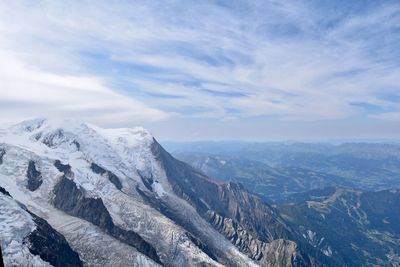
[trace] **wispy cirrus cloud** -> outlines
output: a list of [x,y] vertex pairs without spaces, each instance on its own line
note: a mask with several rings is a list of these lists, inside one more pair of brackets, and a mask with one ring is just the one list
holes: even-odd
[[[124,121],[173,118],[201,118],[237,120],[264,117],[273,120],[315,121],[360,118],[382,119],[389,116],[395,119],[400,111],[399,100],[381,96],[396,95],[400,90],[400,53],[396,49],[400,41],[400,4],[395,1],[264,1],[143,1],[130,2],[119,1],[111,5],[108,1],[90,2],[66,2],[42,1],[33,3],[28,1],[14,2],[0,3],[0,41],[3,57],[13,56],[22,65],[26,76],[39,76],[50,80],[57,76],[60,84],[47,84],[45,88],[32,87],[28,79],[8,79],[8,86],[1,86],[0,102],[23,103],[27,107],[36,101],[17,96],[34,89],[49,99],[43,102],[51,106],[45,111],[63,115],[69,109],[89,117],[97,113],[110,116],[106,119]],[[100,88],[108,94],[95,92],[99,104],[95,105],[88,94],[72,90],[75,78],[86,88]],[[5,97],[10,90],[17,92],[12,100]],[[7,73],[7,64],[2,63],[0,72]],[[353,103],[365,103],[360,106]]]

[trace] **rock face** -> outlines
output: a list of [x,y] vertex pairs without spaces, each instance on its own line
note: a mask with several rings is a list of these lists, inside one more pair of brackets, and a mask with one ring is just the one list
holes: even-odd
[[141,252],[158,263],[162,263],[161,262],[154,248],[136,233],[132,231],[127,231],[115,226],[109,213],[100,198],[89,198],[85,197],[83,192],[78,188],[74,182],[63,175],[54,188],[54,206],[59,209],[88,221],[101,228],[111,235],[125,243],[134,247]]
[[60,160],[55,160],[54,162],[54,166],[61,172],[62,172],[68,177],[72,177],[73,175],[71,171],[71,166],[68,164],[62,164]]
[[111,217],[107,211],[101,199],[85,198],[83,192],[79,190],[75,183],[64,175],[63,175],[59,181],[54,188],[54,206],[59,209],[82,218],[91,222],[96,225],[100,226],[107,229],[111,229],[113,225]]
[[41,173],[36,169],[35,162],[31,160],[29,163],[27,172],[27,176],[28,180],[27,187],[30,191],[34,191],[39,188],[42,183],[43,183]]
[[311,261],[306,265],[299,254],[299,250],[296,243],[292,241],[280,239],[276,239],[278,240],[274,240],[268,244],[266,249],[267,253],[265,256],[268,260],[269,266],[274,266],[278,267],[285,266],[289,267],[292,266],[307,266],[312,265]]
[[116,188],[120,190],[122,189],[122,185],[118,177],[113,173],[112,172],[105,169],[94,163],[91,163],[91,168],[95,173],[103,175],[106,175],[110,181],[111,182],[115,185]]
[[0,166],[3,162],[3,157],[5,154],[6,153],[4,149],[0,148]]
[[10,193],[5,189],[4,188],[0,186],[0,193],[1,193],[10,197],[11,197]]
[[74,267],[83,266],[78,254],[74,251],[71,248],[63,236],[52,228],[46,221],[32,213],[30,213],[36,225],[36,229],[28,235],[28,240],[31,245],[29,249],[33,255],[39,255],[41,259],[49,263],[54,266],[61,267]]
[[5,266],[4,264],[3,255],[2,257],[3,252],[2,254],[1,244],[0,247],[0,266]]

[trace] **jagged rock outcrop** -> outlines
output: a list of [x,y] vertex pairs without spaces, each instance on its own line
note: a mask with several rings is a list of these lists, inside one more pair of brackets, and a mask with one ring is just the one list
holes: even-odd
[[39,255],[41,259],[47,262],[56,267],[76,267],[83,266],[78,254],[74,251],[71,248],[63,236],[52,228],[45,220],[39,217],[28,211],[31,215],[36,225],[36,229],[28,235],[28,239],[30,244],[29,251],[34,255]]
[[267,244],[265,249],[266,253],[265,257],[267,260],[268,266],[275,267],[283,267],[300,266],[304,266],[315,265],[311,261],[308,263],[305,262],[302,255],[300,255],[298,246],[295,242],[288,240],[280,239],[276,239],[278,240],[274,240]]
[[91,167],[92,171],[98,174],[107,176],[107,177],[111,183],[113,183],[115,187],[119,190],[123,189],[122,188],[122,184],[119,178],[112,172],[103,168],[95,163],[91,163]]
[[2,187],[0,185],[0,193],[1,193],[10,197],[12,197],[8,191]]
[[3,156],[4,156],[6,152],[5,149],[1,148],[0,149],[0,166],[3,162]]
[[152,185],[154,181],[154,180],[151,173],[148,175],[143,174],[139,171],[138,170],[138,174],[141,179],[141,180],[145,186],[149,191],[153,191]]
[[238,223],[233,220],[229,218],[225,218],[214,212],[210,210],[206,213],[209,217],[208,221],[220,232],[224,234],[231,242],[243,252],[250,256],[254,260],[258,261],[265,256],[265,251],[266,243],[262,242],[253,236],[247,231],[241,227]]
[[35,162],[31,160],[32,161],[29,161],[27,172],[27,179],[28,177],[27,183],[27,187],[30,191],[34,191],[40,187],[43,182],[43,180],[41,174],[36,168]]
[[54,165],[59,171],[64,173],[64,175],[68,176],[66,177],[70,177],[72,176],[71,167],[69,164],[62,164],[60,160],[55,160],[54,163]]
[[187,233],[188,238],[200,249],[204,252],[211,258],[215,260],[218,260],[218,258],[215,254],[210,247],[203,243],[201,240],[190,233]]
[[4,267],[4,265],[5,267],[4,262],[2,254],[4,254],[2,252],[1,243],[0,245],[0,266]]
[[[43,143],[49,147],[53,147],[62,143],[65,142],[64,136],[65,134],[63,129],[57,129],[52,132],[48,133],[47,135],[42,138],[42,143]],[[43,136],[40,134],[38,139]]]

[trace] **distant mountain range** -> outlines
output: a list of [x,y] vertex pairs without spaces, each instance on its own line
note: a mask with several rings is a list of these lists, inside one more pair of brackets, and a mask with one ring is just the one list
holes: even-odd
[[400,147],[395,144],[369,144],[361,143],[337,145],[321,144],[261,144],[257,147],[241,145],[231,150],[222,148],[223,144],[213,146],[209,147],[191,147],[198,152],[183,149],[176,151],[174,155],[217,180],[237,182],[270,203],[276,203],[273,206],[284,220],[298,231],[316,248],[338,261],[340,266],[400,266],[400,193],[399,189],[400,173]]
[[273,167],[262,162],[223,155],[216,156],[211,154],[198,153],[192,152],[182,152],[173,154],[179,159],[190,164],[195,168],[200,170],[210,177],[224,181],[231,181],[241,183],[244,187],[260,196],[269,203],[286,203],[288,198],[295,193],[308,191],[314,189],[332,186],[351,187],[356,185],[352,181],[340,176],[311,170],[300,167],[286,166]]
[[276,206],[281,216],[305,236],[313,246],[320,249],[348,266],[400,266],[400,190],[387,190],[375,192],[363,192],[358,190],[327,188],[323,190],[316,190],[293,197],[293,202],[298,198],[299,203]]
[[[244,160],[267,164],[270,167],[285,169],[295,168],[291,170],[297,172],[296,168],[304,169],[304,171],[308,172],[312,171],[323,175],[336,176],[334,180],[338,180],[339,185],[349,186],[361,189],[370,190],[381,190],[400,187],[400,144],[394,143],[347,143],[336,145],[324,143],[319,144],[303,143],[229,143],[207,142],[206,143],[182,144],[168,145],[173,153],[184,160],[187,159],[189,163],[193,162],[198,165],[200,161],[199,155],[217,157],[223,161],[225,157],[230,160]],[[343,179],[345,179],[345,183],[341,183]],[[264,166],[261,168],[268,168]]]

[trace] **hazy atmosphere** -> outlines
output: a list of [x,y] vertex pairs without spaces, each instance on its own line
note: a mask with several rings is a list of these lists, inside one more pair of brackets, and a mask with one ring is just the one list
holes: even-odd
[[119,127],[144,126],[161,140],[206,140],[233,139],[248,140],[323,139],[394,139],[400,135],[400,27],[400,5],[397,1],[117,1],[110,5],[108,1],[78,1],[5,1],[0,4],[0,100],[1,122],[5,124],[35,117],[77,118],[103,126]]

